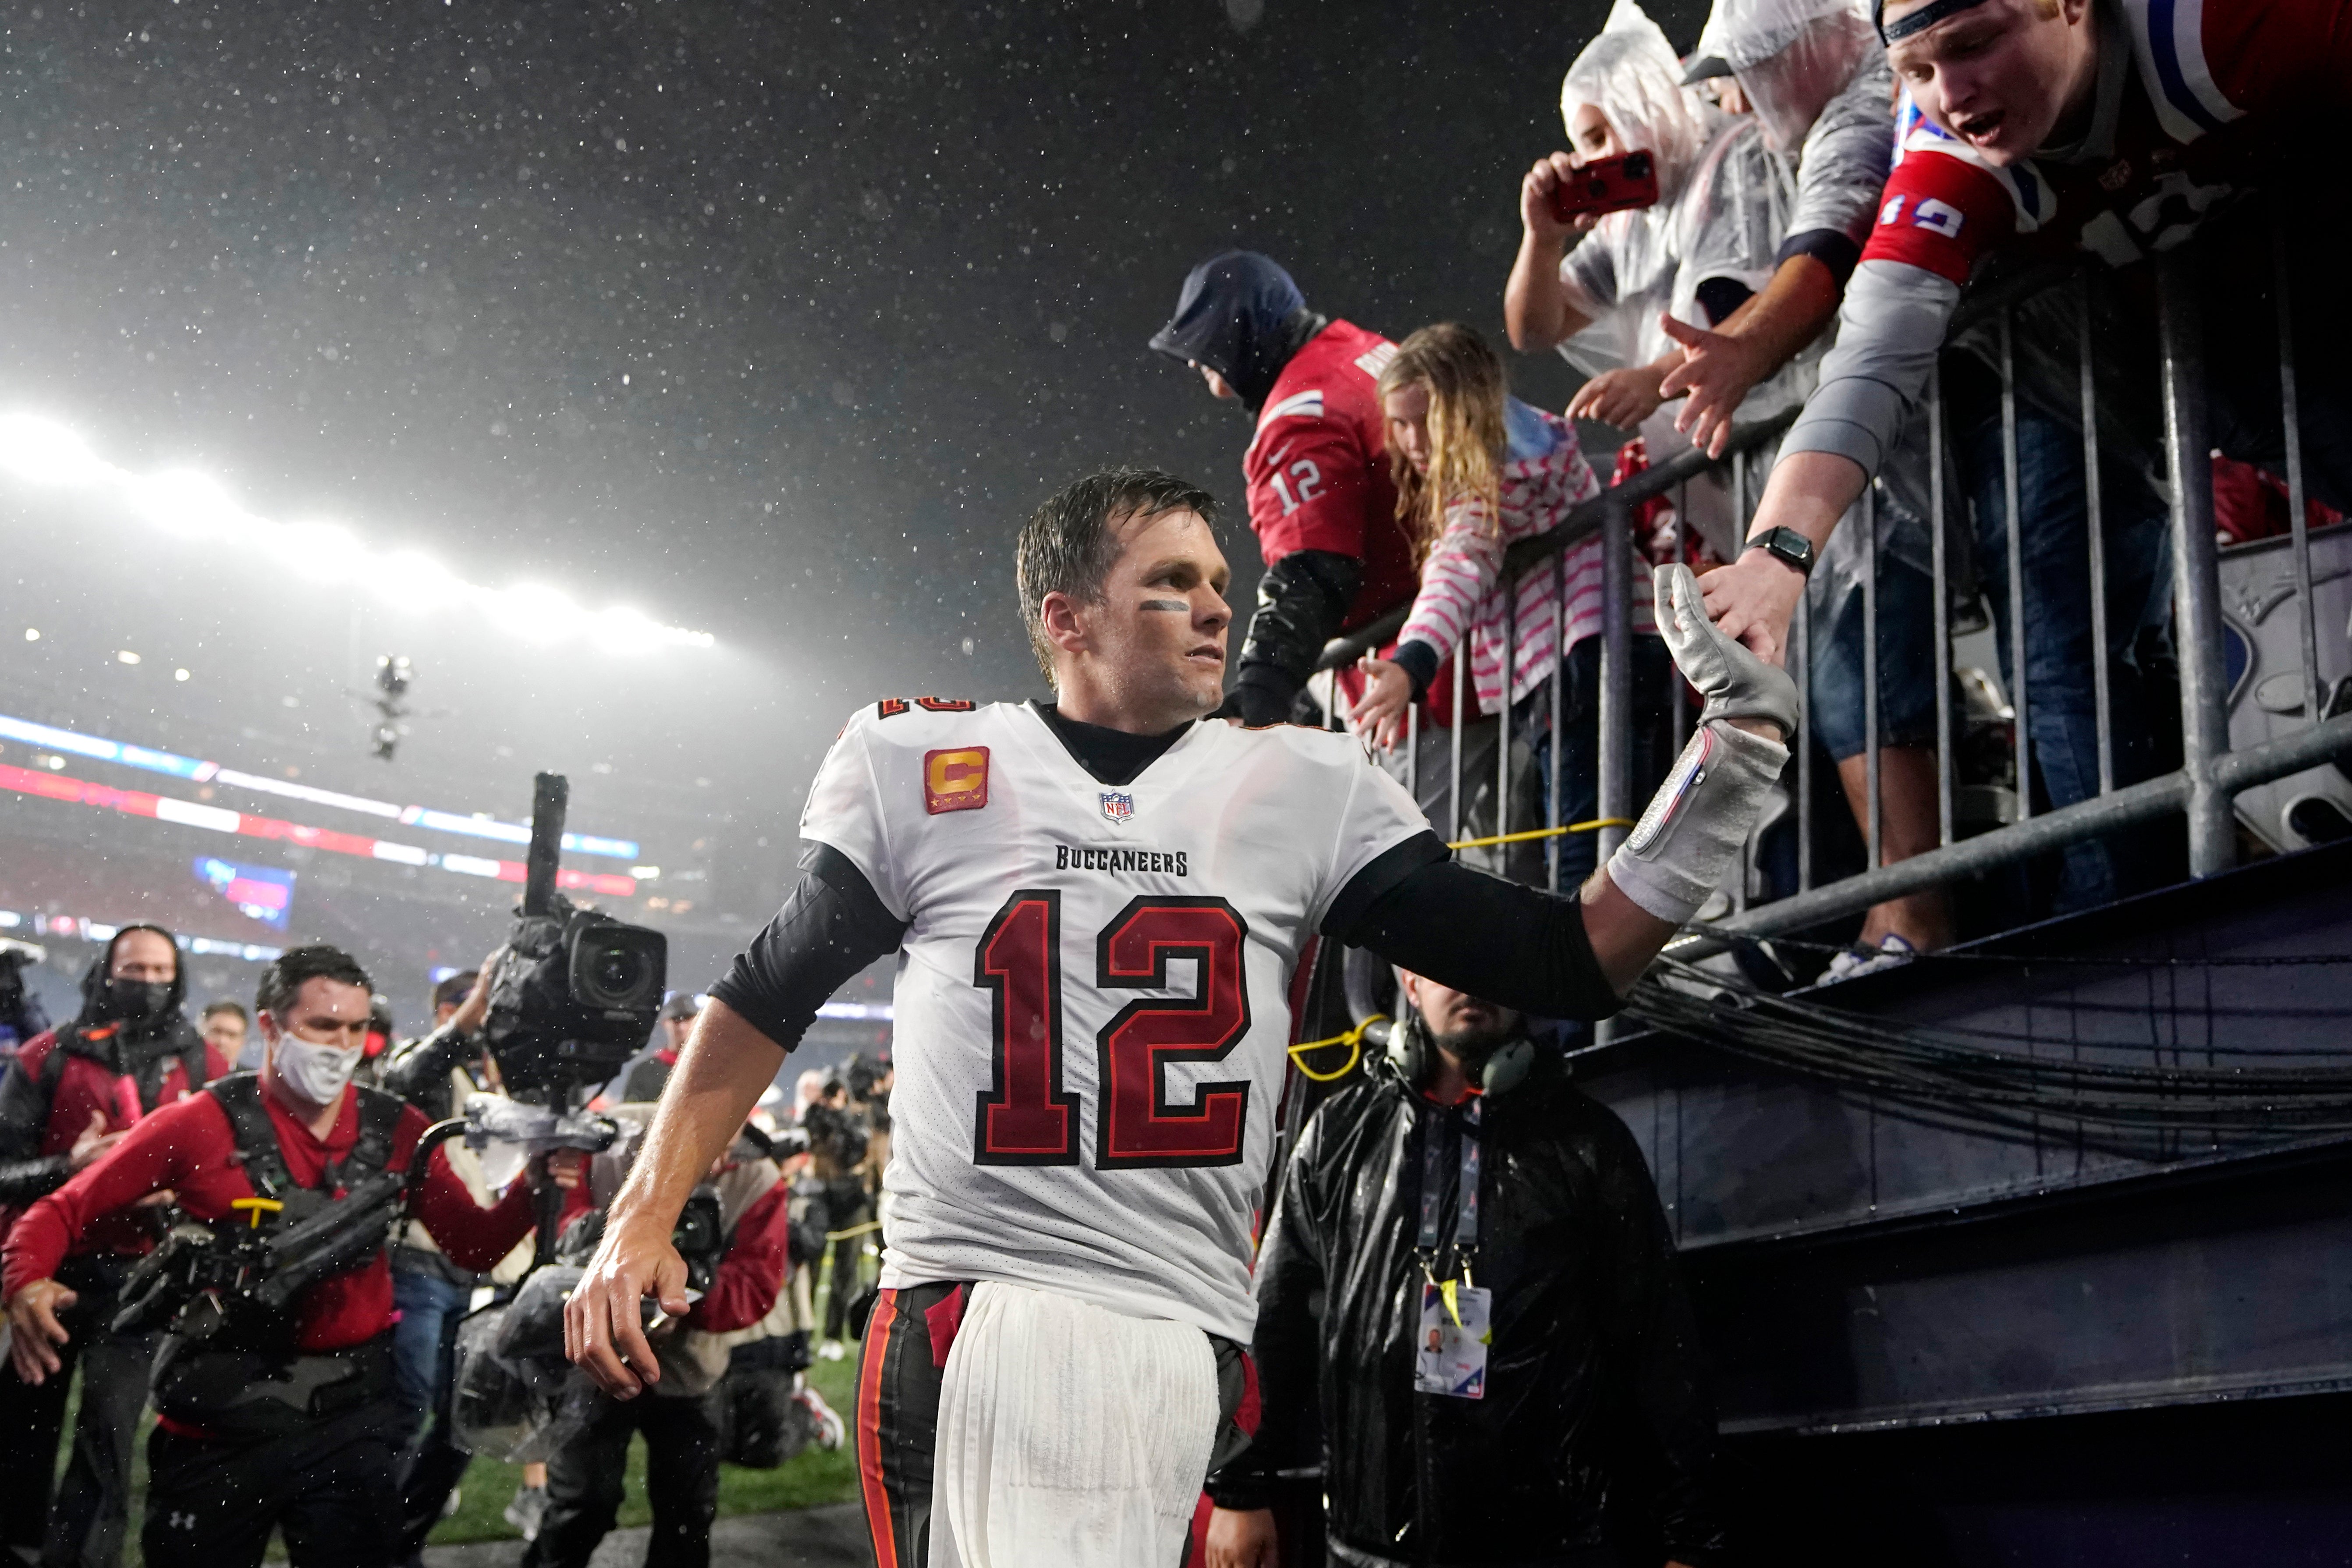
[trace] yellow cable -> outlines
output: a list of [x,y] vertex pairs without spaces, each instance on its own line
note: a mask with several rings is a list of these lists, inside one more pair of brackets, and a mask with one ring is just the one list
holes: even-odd
[[1562,826],[1522,831],[1508,834],[1467,839],[1448,844],[1447,848],[1454,851],[1508,844],[1609,827],[1633,827],[1634,820],[1619,817],[1603,817]]
[[[1330,1082],[1344,1077],[1354,1069],[1360,1058],[1362,1040],[1365,1033],[1373,1024],[1387,1021],[1386,1015],[1374,1015],[1354,1028],[1343,1034],[1317,1041],[1296,1044],[1287,1047],[1288,1053],[1301,1074],[1316,1082]],[[1315,1070],[1307,1066],[1301,1054],[1340,1045],[1350,1047],[1350,1056],[1341,1068],[1326,1072]]]

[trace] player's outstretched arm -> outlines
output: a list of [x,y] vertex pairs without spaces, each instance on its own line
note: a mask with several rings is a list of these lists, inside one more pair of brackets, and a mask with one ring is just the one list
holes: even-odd
[[1799,714],[1794,681],[1711,621],[1698,584],[1687,567],[1670,563],[1654,570],[1655,621],[1680,671],[1705,700],[1693,736],[1634,828],[1604,868],[1607,879],[1634,906],[1673,927],[1687,922],[1740,866],[1742,850],[1790,754]]
[[1656,571],[1657,621],[1678,666],[1706,700],[1693,739],[1624,845],[1586,885],[1580,899],[1557,898],[1451,862],[1433,837],[1391,852],[1414,863],[1364,903],[1343,896],[1325,931],[1417,973],[1514,1008],[1550,1017],[1599,1018],[1613,1014],[1658,951],[1738,867],[1742,848],[1785,762],[1797,715],[1795,684],[1711,624],[1688,568],[1675,564]]
[[656,1296],[664,1312],[681,1319],[691,1308],[685,1295],[686,1266],[671,1241],[677,1215],[696,1185],[735,1136],[782,1064],[784,1050],[717,997],[704,1009],[665,1089],[651,1128],[610,1213],[602,1244],[566,1306],[566,1354],[610,1394],[625,1400],[659,1379],[658,1363],[642,1330],[640,1301]]

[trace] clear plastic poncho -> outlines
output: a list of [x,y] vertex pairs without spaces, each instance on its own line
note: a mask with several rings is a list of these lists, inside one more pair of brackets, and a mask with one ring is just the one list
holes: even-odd
[[1674,308],[1677,273],[1691,247],[1685,210],[1694,174],[1710,159],[1730,122],[1703,94],[1681,85],[1682,66],[1667,38],[1633,0],[1618,0],[1602,31],[1580,53],[1564,78],[1560,98],[1563,125],[1571,125],[1579,110],[1589,103],[1607,116],[1623,147],[1652,152],[1658,167],[1660,200],[1649,208],[1606,214],[1571,251],[1563,275],[1585,295],[1595,322],[1561,348],[1564,355],[1588,374],[1654,360],[1670,342],[1655,325],[1658,311]]
[[[1797,154],[1829,103],[1852,83],[1859,68],[1882,51],[1866,9],[1853,0],[1717,0],[1695,53],[1721,59],[1732,68],[1774,152]],[[1882,105],[1892,127],[1891,79]]]
[[1563,79],[1560,108],[1564,126],[1571,122],[1579,107],[1591,102],[1607,115],[1625,149],[1651,151],[1656,163],[1661,195],[1655,212],[1670,208],[1708,137],[1713,106],[1681,84],[1682,64],[1664,34],[1633,0],[1617,0],[1601,32],[1579,54]]

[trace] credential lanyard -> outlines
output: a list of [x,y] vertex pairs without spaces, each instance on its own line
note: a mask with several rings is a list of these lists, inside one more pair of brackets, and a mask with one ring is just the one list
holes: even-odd
[[[1454,1241],[1458,1258],[1465,1260],[1476,1252],[1479,1237],[1480,1135],[1481,1100],[1474,1096],[1465,1106],[1459,1129],[1458,1187],[1459,1198]],[[1417,1245],[1427,1268],[1435,1258],[1441,1240],[1440,1226],[1443,1195],[1443,1140],[1439,1135],[1448,1119],[1441,1115],[1433,1121],[1424,1142],[1421,1202]]]

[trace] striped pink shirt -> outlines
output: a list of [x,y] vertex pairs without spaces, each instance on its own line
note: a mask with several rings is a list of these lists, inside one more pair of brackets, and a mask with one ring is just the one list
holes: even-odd
[[[1555,529],[1571,508],[1599,493],[1601,488],[1566,420],[1512,399],[1507,408],[1508,447],[1500,477],[1501,526],[1493,526],[1484,501],[1469,500],[1448,508],[1444,528],[1421,571],[1421,586],[1398,641],[1422,641],[1443,658],[1454,650],[1468,628],[1471,647],[1470,679],[1482,714],[1500,710],[1505,644],[1509,625],[1509,596],[1497,581],[1507,545]],[[1560,571],[1549,562],[1530,573],[1518,584],[1511,698],[1516,702],[1547,679],[1566,649],[1602,630],[1602,540],[1597,534],[1565,551],[1565,637],[1559,633]],[[1635,632],[1655,635],[1649,563],[1634,550],[1630,596]]]

